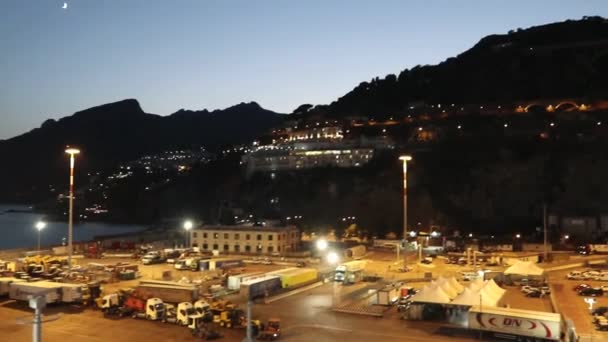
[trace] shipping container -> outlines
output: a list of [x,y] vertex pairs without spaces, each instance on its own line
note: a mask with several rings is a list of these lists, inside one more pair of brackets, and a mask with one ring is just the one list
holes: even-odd
[[261,272],[252,272],[254,273],[249,273],[237,275],[229,276],[228,279],[227,285],[228,289],[233,290],[239,290],[242,282],[246,282],[253,279],[260,278],[265,276],[265,273]]
[[189,284],[178,284],[180,285],[153,283],[145,283],[143,282],[135,289],[147,297],[154,297],[159,298],[168,303],[193,302],[199,299],[199,290],[198,286]]
[[301,268],[286,272],[280,275],[282,288],[292,288],[311,283],[318,280],[318,270],[311,268]]
[[266,297],[272,295],[281,289],[281,280],[279,276],[264,276],[266,277],[250,280],[250,281],[241,283],[240,294],[250,299],[254,299],[262,297]]

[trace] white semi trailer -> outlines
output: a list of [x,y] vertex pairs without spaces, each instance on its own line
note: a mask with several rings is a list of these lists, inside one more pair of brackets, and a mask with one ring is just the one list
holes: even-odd
[[494,338],[501,339],[532,341],[560,341],[562,334],[562,323],[560,314],[535,311],[496,307],[487,307],[473,306],[470,310],[468,316],[468,329],[479,330],[492,334]]

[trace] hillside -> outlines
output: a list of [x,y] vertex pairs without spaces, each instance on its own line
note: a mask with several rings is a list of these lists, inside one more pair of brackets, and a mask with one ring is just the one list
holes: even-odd
[[0,141],[0,155],[5,162],[13,167],[4,167],[0,169],[0,199],[9,200],[26,200],[35,198],[51,184],[65,184],[68,164],[63,150],[66,145],[79,146],[84,152],[78,159],[78,172],[93,172],[97,170],[115,166],[119,162],[132,160],[144,154],[156,152],[171,148],[183,148],[195,146],[204,146],[211,150],[225,144],[246,143],[283,120],[281,115],[264,109],[256,103],[244,103],[221,110],[209,111],[193,111],[181,110],[168,116],[162,116],[145,113],[136,100],[130,99],[86,109],[56,121],[51,119],[43,123],[41,127],[11,139]]
[[585,99],[608,98],[608,84],[604,81],[608,76],[608,20],[598,17],[592,17],[577,21],[567,21],[512,31],[507,34],[486,36],[470,49],[437,65],[418,66],[404,70],[397,75],[391,74],[381,79],[375,78],[368,82],[363,82],[323,110],[335,117],[358,115],[382,118],[392,115],[407,113],[410,106],[422,104],[453,103],[458,104],[483,103],[510,104],[514,102],[539,99],[581,98]]

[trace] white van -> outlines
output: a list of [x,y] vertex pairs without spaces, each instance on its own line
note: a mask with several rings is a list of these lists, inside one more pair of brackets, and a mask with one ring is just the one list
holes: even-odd
[[464,281],[471,281],[480,278],[480,275],[476,272],[461,272],[461,275]]
[[570,271],[566,276],[567,279],[572,280],[585,280],[586,278],[582,271]]

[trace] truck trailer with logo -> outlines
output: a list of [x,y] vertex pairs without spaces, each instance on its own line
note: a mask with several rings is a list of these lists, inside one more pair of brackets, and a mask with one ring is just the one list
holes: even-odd
[[560,314],[528,310],[497,307],[472,306],[468,314],[468,329],[479,330],[492,335],[496,339],[516,340],[533,341],[560,341],[562,334],[562,323]]

